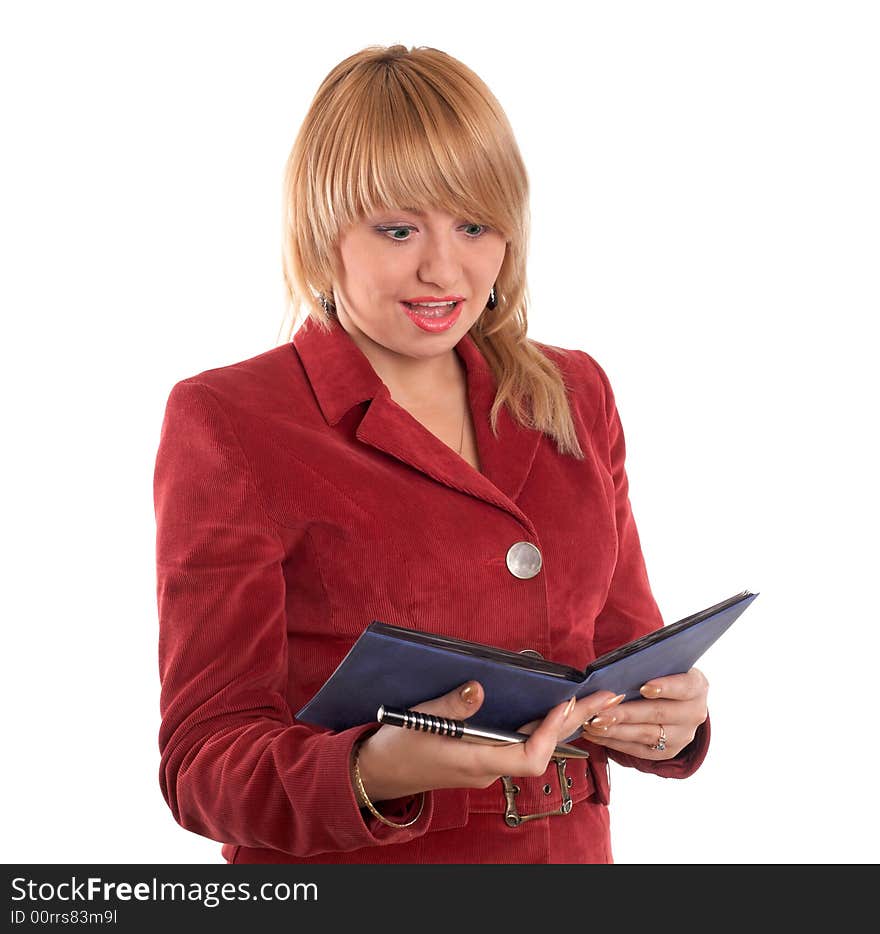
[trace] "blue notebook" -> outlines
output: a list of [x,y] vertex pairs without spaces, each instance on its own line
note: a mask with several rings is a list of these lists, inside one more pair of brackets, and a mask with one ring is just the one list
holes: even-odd
[[744,591],[717,604],[654,631],[597,658],[584,670],[499,648],[375,621],[371,622],[315,696],[295,714],[298,720],[337,731],[376,720],[379,705],[405,709],[448,692],[472,678],[484,685],[485,703],[467,722],[474,725],[512,730],[545,715],[552,707],[574,695],[579,698],[602,689],[626,695],[626,700],[640,698],[639,687],[653,678],[688,671],[702,654],[729,628],[759,594]]

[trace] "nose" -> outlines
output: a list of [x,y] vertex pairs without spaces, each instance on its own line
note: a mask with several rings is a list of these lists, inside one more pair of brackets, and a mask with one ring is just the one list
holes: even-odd
[[423,244],[418,266],[419,279],[425,284],[436,285],[440,291],[450,291],[461,281],[462,261],[452,237],[437,236],[425,239],[430,241]]

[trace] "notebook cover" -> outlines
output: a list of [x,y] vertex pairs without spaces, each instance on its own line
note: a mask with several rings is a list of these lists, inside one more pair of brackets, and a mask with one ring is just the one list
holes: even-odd
[[725,632],[758,595],[746,592],[716,606],[730,605],[680,629],[675,623],[652,634],[656,640],[585,675],[559,665],[560,672],[570,672],[569,678],[510,664],[502,658],[485,657],[397,637],[377,623],[370,624],[315,696],[295,714],[298,720],[338,731],[375,720],[379,705],[407,708],[449,692],[466,681],[477,680],[484,686],[485,700],[479,711],[467,720],[475,725],[515,730],[526,723],[544,716],[550,708],[574,695],[580,698],[601,689],[626,694],[628,700],[639,697],[639,687],[652,678],[686,671]]

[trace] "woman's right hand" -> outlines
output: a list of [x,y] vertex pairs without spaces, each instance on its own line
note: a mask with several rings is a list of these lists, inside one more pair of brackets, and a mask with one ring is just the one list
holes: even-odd
[[[551,709],[542,720],[525,725],[520,731],[531,733],[527,742],[498,745],[475,742],[384,725],[360,744],[357,766],[366,792],[373,803],[440,788],[486,788],[503,775],[525,777],[542,775],[548,766],[556,745],[577,730],[584,721],[623,700],[607,691],[600,691],[571,704],[568,700]],[[465,720],[478,711],[484,700],[483,688],[477,681],[470,681],[441,697],[416,705],[410,709],[447,718]]]

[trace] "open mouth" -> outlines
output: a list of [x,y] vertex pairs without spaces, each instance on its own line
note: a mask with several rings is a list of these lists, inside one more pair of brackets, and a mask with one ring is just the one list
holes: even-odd
[[427,318],[439,318],[444,317],[454,312],[461,305],[461,301],[456,302],[436,303],[425,303],[427,304],[402,302],[408,309],[414,313]]
[[451,329],[459,320],[464,300],[460,300],[452,302],[428,303],[423,304],[403,302],[400,303],[409,319],[421,330],[431,333],[438,333]]

